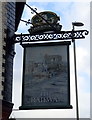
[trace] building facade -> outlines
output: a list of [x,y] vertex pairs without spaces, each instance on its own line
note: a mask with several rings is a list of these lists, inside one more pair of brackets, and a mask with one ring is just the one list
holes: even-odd
[[13,75],[13,61],[15,53],[14,48],[13,38],[14,34],[18,27],[18,25],[20,21],[21,16],[24,8],[25,2],[0,2],[0,119],[5,120],[7,120],[9,117],[12,111],[13,106],[12,99],[12,91]]

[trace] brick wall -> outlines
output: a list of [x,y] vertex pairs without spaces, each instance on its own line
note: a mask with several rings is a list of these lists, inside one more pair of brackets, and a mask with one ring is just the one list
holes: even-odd
[[14,45],[12,43],[12,38],[14,34],[15,30],[15,15],[16,3],[10,2],[8,2],[5,6],[7,12],[6,13],[6,18],[7,16],[6,23],[7,28],[5,29],[6,35],[5,41],[6,43],[6,47],[5,51],[6,49],[5,64],[5,78],[4,87],[4,91],[3,95],[4,97],[3,99],[8,101],[11,102],[12,102],[12,89],[13,75],[13,60],[15,52],[14,51]]
[[0,99],[3,99],[2,92],[3,88],[2,81],[4,81],[4,78],[2,76],[2,71],[5,71],[1,69],[4,69],[2,68],[3,56],[2,57],[3,49],[3,34],[2,33],[3,29],[2,25],[3,27],[2,20],[2,13],[3,15],[2,8],[2,2],[0,2]]
[[15,15],[16,3],[12,2],[4,3],[6,2],[1,2],[0,5],[0,99],[7,100],[5,101],[12,102],[12,90],[13,74],[13,63],[14,53],[15,55],[14,50],[14,46],[15,45],[11,44],[13,34],[14,36],[15,28]]
[[11,114],[13,106],[12,101],[12,90],[13,74],[13,61],[15,53],[14,50],[14,44],[12,43],[13,39],[12,38],[14,34],[17,29],[22,13],[24,7],[24,3],[18,2],[17,3],[13,2],[0,2],[0,119],[4,120],[8,120],[10,114]]

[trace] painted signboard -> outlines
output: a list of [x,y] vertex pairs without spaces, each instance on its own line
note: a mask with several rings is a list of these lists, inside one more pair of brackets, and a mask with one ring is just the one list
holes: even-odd
[[22,96],[22,107],[21,105],[20,109],[39,109],[44,108],[42,109],[51,108],[69,108],[73,107],[70,104],[70,82],[69,63],[69,48],[70,42],[61,42],[57,43],[44,43],[34,44],[27,46],[24,45],[24,60],[23,77]]

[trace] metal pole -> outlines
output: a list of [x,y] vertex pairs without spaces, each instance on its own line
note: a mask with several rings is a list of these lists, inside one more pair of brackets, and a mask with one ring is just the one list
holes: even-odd
[[[75,40],[73,38],[73,44],[74,56],[74,65],[75,77],[75,86],[76,98],[76,110],[77,120],[79,120],[79,113],[78,100],[78,93],[77,80],[77,73],[76,60],[76,53]],[[73,26],[73,32],[74,30],[74,24]]]

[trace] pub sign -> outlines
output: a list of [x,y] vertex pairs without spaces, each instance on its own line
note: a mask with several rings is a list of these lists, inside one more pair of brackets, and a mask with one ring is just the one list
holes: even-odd
[[23,75],[22,94],[22,104],[20,107],[20,109],[61,109],[72,108],[72,106],[70,104],[70,76],[69,57],[69,45],[72,44],[68,41],[69,42],[60,42],[38,43],[26,45],[23,45],[24,49],[24,56],[23,71]]

